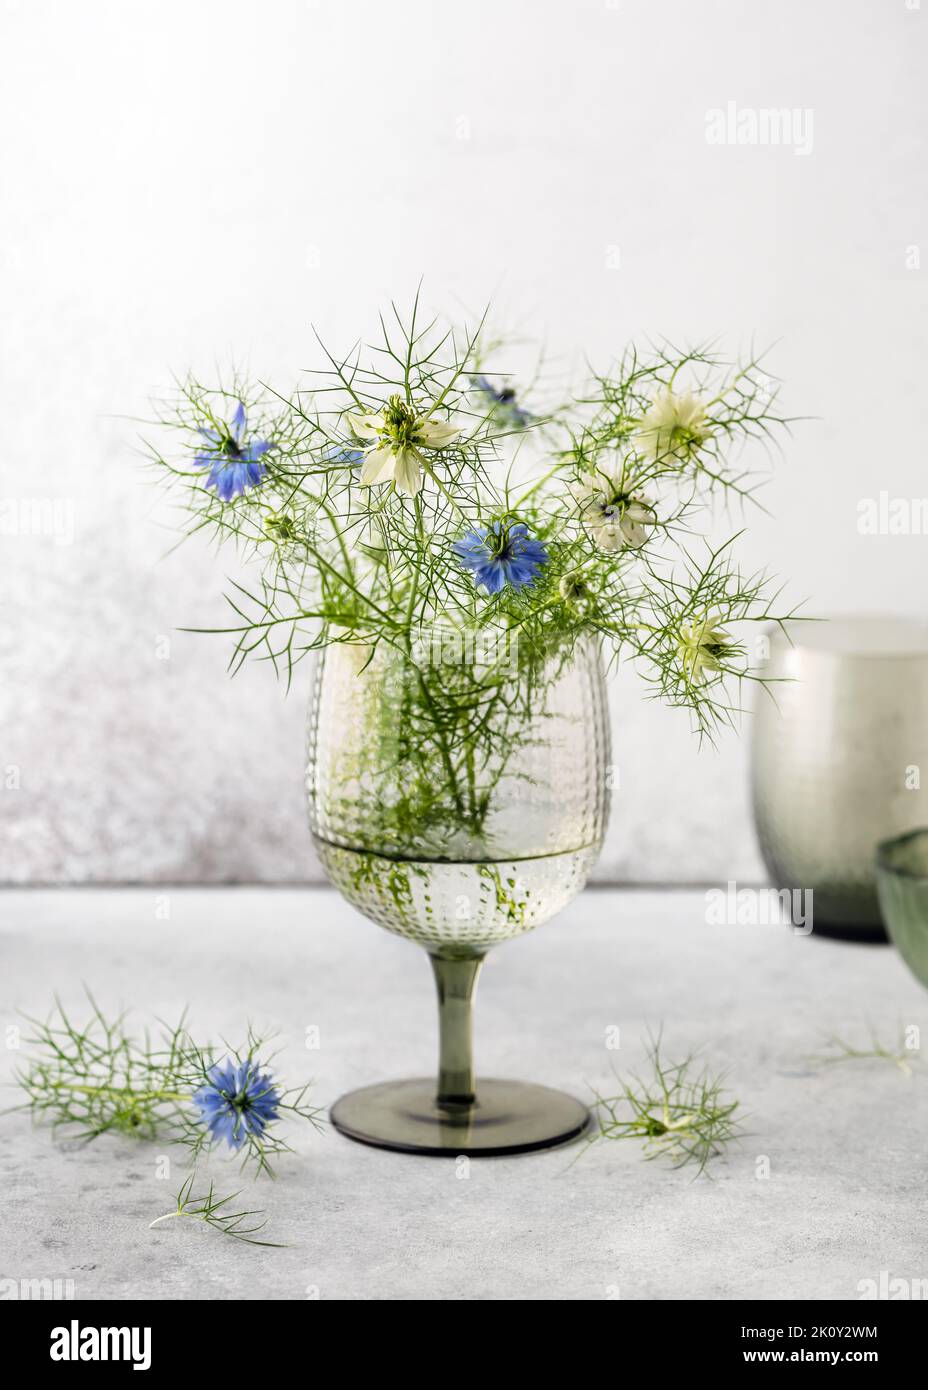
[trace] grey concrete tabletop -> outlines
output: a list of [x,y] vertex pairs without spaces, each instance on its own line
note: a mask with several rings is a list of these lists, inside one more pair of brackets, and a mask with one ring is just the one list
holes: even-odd
[[[914,1053],[911,1074],[880,1058],[830,1064],[817,1059],[831,1033],[866,1049],[871,1027],[894,1046],[902,1028],[928,1026],[928,997],[892,950],[797,935],[782,926],[718,925],[708,921],[704,891],[590,890],[550,925],[490,953],[477,1000],[477,1071],[534,1080],[585,1095],[642,1066],[646,1032],[661,1027],[667,1057],[693,1051],[727,1076],[745,1114],[746,1136],[702,1177],[643,1159],[636,1141],[601,1142],[584,1149],[460,1162],[390,1153],[350,1142],[331,1130],[292,1134],[299,1152],[281,1159],[277,1180],[246,1187],[247,1204],[268,1211],[267,1239],[287,1242],[281,1250],[240,1245],[196,1222],[148,1223],[169,1209],[186,1168],[183,1153],[109,1135],[81,1147],[15,1113],[0,1120],[0,1278],[9,1291],[39,1279],[75,1298],[236,1299],[858,1299],[868,1280],[928,1278],[926,1161],[928,1078]],[[14,890],[0,896],[5,1081],[25,1055],[17,1011],[44,1014],[55,991],[79,1016],[85,983],[106,1011],[131,1008],[140,1028],[152,1018],[175,1019],[186,1004],[194,1034],[235,1040],[249,1023],[278,1031],[279,1071],[288,1082],[312,1077],[317,1104],[327,1105],[347,1088],[393,1077],[431,1073],[436,1049],[433,985],[424,953],[359,917],[328,889]],[[207,1171],[223,1190],[242,1186],[235,1163],[216,1154]]]

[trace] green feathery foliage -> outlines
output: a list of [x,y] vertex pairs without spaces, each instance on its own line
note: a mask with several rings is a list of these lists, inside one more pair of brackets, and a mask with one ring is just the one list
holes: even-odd
[[913,1069],[920,1061],[920,1053],[910,1045],[906,1028],[901,1028],[896,1046],[888,1046],[882,1042],[875,1028],[870,1028],[870,1047],[855,1046],[837,1035],[831,1035],[825,1040],[826,1052],[811,1056],[809,1060],[817,1064],[827,1065],[846,1062],[877,1060],[891,1063],[907,1078],[914,1074]]
[[212,1181],[204,1193],[196,1194],[192,1191],[197,1173],[192,1172],[187,1177],[175,1197],[175,1208],[152,1221],[148,1229],[152,1229],[166,1221],[181,1218],[201,1221],[210,1228],[243,1243],[270,1248],[285,1248],[283,1244],[260,1239],[258,1234],[265,1229],[267,1220],[265,1213],[259,1209],[229,1210],[229,1206],[240,1194],[236,1192],[223,1197],[216,1192]]

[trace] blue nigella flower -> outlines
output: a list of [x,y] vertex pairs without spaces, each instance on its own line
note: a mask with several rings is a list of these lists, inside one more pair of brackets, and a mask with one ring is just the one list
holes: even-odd
[[246,416],[244,404],[240,401],[229,424],[216,429],[200,427],[199,432],[210,445],[194,456],[195,465],[210,470],[206,483],[207,488],[215,488],[217,496],[225,502],[260,484],[266,473],[266,466],[258,461],[273,445],[267,440],[245,440]]
[[496,409],[496,413],[519,428],[524,428],[533,420],[533,416],[517,404],[515,391],[511,386],[497,387],[484,375],[470,376],[470,383],[474,390],[487,398]]
[[499,593],[507,584],[516,589],[532,583],[548,560],[548,554],[543,544],[530,536],[524,524],[496,521],[488,528],[477,528],[471,531],[461,540],[454,543],[453,548],[462,565],[472,572],[476,583],[485,587],[489,593]]
[[278,1118],[278,1108],[281,1098],[269,1074],[260,1072],[256,1063],[251,1058],[240,1063],[228,1058],[224,1062],[215,1064],[208,1071],[209,1084],[198,1090],[192,1098],[201,1111],[200,1117],[214,1138],[225,1140],[232,1149],[239,1150],[250,1136],[260,1138],[270,1123]]

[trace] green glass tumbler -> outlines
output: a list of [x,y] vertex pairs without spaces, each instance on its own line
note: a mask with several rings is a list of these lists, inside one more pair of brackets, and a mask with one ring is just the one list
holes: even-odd
[[814,934],[863,941],[886,940],[875,890],[874,856],[878,843],[928,822],[928,782],[922,787],[919,769],[928,767],[928,623],[877,616],[838,616],[769,633],[769,656],[763,673],[771,685],[758,693],[753,724],[752,774],[754,814],[760,848],[772,882],[779,889],[801,889],[814,898]]

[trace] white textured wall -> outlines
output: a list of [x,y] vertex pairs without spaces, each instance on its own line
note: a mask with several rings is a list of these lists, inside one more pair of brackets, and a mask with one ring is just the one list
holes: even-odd
[[[173,635],[169,660],[158,659],[158,638],[180,625],[220,621],[223,564],[195,545],[164,559],[171,523],[133,457],[133,416],[173,369],[236,358],[281,381],[314,360],[309,322],[343,346],[375,326],[375,311],[387,296],[409,297],[421,273],[437,307],[478,306],[492,293],[505,320],[541,333],[566,361],[586,350],[602,360],[634,334],[773,342],[792,411],[820,417],[799,427],[765,499],[774,517],[755,519],[749,559],[771,561],[814,609],[924,609],[928,537],[860,537],[856,503],[882,488],[903,497],[925,494],[926,279],[908,247],[928,258],[924,132],[928,19],[911,0],[619,0],[472,0],[466,6],[410,0],[156,0],[4,0],[0,244],[2,335],[1,500],[58,500],[43,534],[1,535],[0,877],[16,881],[296,879],[316,873],[304,828],[300,783],[304,683],[286,703],[266,670],[226,680],[222,640]],[[627,880],[710,880],[759,870],[746,808],[744,742],[726,737],[717,752],[696,750],[683,717],[641,701],[626,677],[616,687],[615,720],[622,784],[602,873]],[[812,149],[707,144],[707,110],[737,107],[812,109]]]

